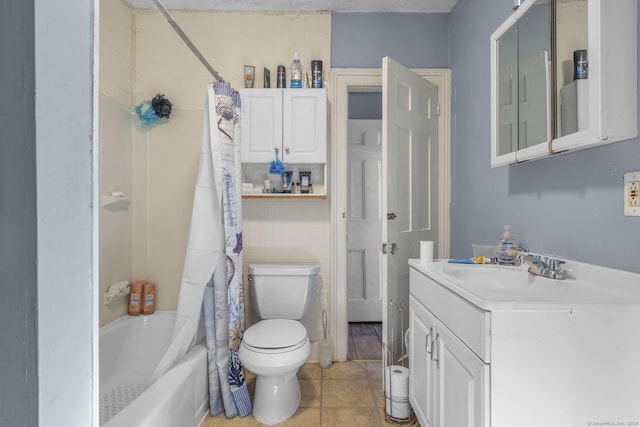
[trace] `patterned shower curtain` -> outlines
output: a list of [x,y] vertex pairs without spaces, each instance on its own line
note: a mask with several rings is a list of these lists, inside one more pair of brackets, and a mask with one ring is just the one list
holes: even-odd
[[249,415],[252,408],[238,352],[244,328],[243,293],[242,274],[243,270],[242,249],[242,235],[240,141],[240,98],[227,82],[219,82],[209,85],[205,118],[204,140],[209,139],[213,164],[213,172],[221,216],[222,227],[224,236],[224,251],[216,258],[213,273],[204,290],[203,307],[208,358],[210,412],[213,417],[224,411],[227,418]]

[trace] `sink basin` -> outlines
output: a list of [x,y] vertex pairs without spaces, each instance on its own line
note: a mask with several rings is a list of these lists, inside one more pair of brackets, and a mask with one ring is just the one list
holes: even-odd
[[640,286],[622,286],[619,280],[591,271],[587,274],[576,275],[570,274],[565,280],[555,280],[534,275],[527,272],[527,266],[507,266],[450,264],[445,261],[440,261],[429,264],[413,264],[454,292],[482,308],[487,308],[501,306],[502,308],[546,305],[559,306],[618,304],[640,304]]
[[529,274],[523,266],[523,268],[508,266],[495,266],[458,265],[442,267],[442,273],[447,276],[459,286],[483,299],[520,301],[525,300],[548,301],[573,297],[581,293],[581,285],[574,279],[555,280]]

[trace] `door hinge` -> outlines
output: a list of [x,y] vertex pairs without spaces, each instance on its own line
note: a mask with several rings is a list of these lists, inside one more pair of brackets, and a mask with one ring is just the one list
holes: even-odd
[[439,118],[440,115],[440,104],[438,104],[436,109],[436,113]]
[[383,254],[387,254],[387,243],[383,243],[382,246],[382,252]]
[[387,215],[387,219],[390,220],[395,220],[397,216],[395,213],[388,213]]

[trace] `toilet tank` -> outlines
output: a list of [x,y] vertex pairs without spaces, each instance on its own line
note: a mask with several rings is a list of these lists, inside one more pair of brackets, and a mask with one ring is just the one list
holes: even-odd
[[315,296],[320,266],[315,264],[250,264],[249,269],[249,287],[251,303],[257,315],[262,319],[284,319],[301,320],[310,310]]

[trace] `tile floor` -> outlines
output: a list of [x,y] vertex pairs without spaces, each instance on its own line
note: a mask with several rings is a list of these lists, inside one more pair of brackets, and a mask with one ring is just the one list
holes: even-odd
[[[396,425],[385,421],[381,362],[368,362],[353,361],[336,363],[329,368],[322,370],[318,364],[304,364],[298,372],[302,395],[300,407],[293,417],[278,425],[281,426],[310,427],[379,427]],[[227,419],[223,414],[216,417],[206,417],[200,427],[234,426],[239,427],[258,427],[262,426],[252,415],[242,418]],[[250,392],[252,399],[255,385],[255,377],[252,373],[245,371]],[[416,422],[413,426],[419,426]]]
[[349,323],[349,335],[347,359],[350,360],[373,361],[378,361],[382,360],[382,344],[381,340],[382,334],[382,323],[368,322],[366,323]]

